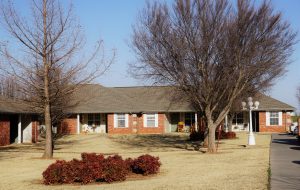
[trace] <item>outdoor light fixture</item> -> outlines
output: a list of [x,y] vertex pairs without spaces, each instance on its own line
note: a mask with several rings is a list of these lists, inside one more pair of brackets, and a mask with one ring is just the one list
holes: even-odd
[[[257,109],[258,109],[259,103],[259,101],[255,101],[253,104],[253,100],[252,97],[249,97],[248,100],[249,116],[250,117],[249,120],[250,125],[249,128],[250,128],[249,131],[248,141],[248,145],[253,145],[257,144],[255,142],[255,138],[252,128],[252,110]],[[242,104],[243,110],[247,110],[247,104],[246,102],[242,102]]]

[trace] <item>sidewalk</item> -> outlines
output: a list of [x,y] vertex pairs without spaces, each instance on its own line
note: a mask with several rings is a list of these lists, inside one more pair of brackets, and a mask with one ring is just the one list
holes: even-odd
[[271,189],[274,190],[300,189],[300,144],[296,137],[291,135],[283,134],[273,134],[272,139],[270,156],[271,172]]

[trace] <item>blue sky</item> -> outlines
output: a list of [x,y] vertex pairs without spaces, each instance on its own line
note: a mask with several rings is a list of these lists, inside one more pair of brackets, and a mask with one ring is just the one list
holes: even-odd
[[[146,0],[73,0],[75,14],[79,19],[81,24],[84,28],[88,46],[92,47],[94,42],[100,39],[104,40],[104,46],[109,55],[109,50],[116,49],[116,58],[114,63],[108,72],[96,81],[106,86],[123,86],[144,85],[143,81],[138,81],[134,79],[127,74],[129,62],[135,61],[135,56],[129,47],[130,38],[132,30],[132,26],[135,22],[137,18],[139,10],[143,8],[145,4]],[[275,84],[268,94],[277,99],[285,102],[295,107],[300,110],[299,103],[296,98],[296,89],[300,84],[300,44],[298,43],[295,47],[295,51],[291,59],[293,61],[288,67],[288,72],[281,78],[275,82]],[[276,11],[282,11],[284,19],[291,23],[292,28],[300,33],[300,11],[300,0],[274,0],[270,2],[273,4]],[[16,0],[15,3],[18,8],[24,8],[24,5],[29,1],[20,0]],[[299,34],[297,39],[300,39],[300,34]],[[65,3],[67,1],[61,1]],[[169,0],[168,2],[173,2]]]

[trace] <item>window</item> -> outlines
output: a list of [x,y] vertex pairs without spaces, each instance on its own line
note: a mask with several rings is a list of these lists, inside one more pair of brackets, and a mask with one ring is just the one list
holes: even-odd
[[270,125],[279,125],[279,113],[277,112],[270,112]]
[[144,114],[144,127],[158,127],[158,114]]
[[125,127],[125,114],[118,114],[117,117],[117,126],[120,127]]
[[119,114],[115,114],[114,117],[115,128],[124,128],[128,127],[128,114],[124,114],[123,113]]
[[243,124],[243,114],[241,111],[240,113],[236,113],[234,116],[232,123],[235,124]]
[[184,124],[187,126],[191,126],[195,124],[195,113],[185,113],[185,120]]
[[93,126],[97,126],[95,127],[100,126],[100,114],[88,114],[88,126],[92,127]]
[[266,126],[282,126],[282,112],[266,112]]

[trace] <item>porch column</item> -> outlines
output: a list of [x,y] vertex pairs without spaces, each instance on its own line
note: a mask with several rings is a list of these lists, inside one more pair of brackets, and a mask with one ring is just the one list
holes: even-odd
[[226,113],[225,120],[225,132],[228,132],[228,115]]
[[198,126],[197,115],[197,111],[195,114],[195,130],[198,131]]
[[19,144],[23,143],[21,142],[21,138],[22,134],[20,133],[22,133],[21,126],[21,114],[19,114],[18,119],[18,144]]
[[80,114],[77,114],[77,134],[80,134]]

